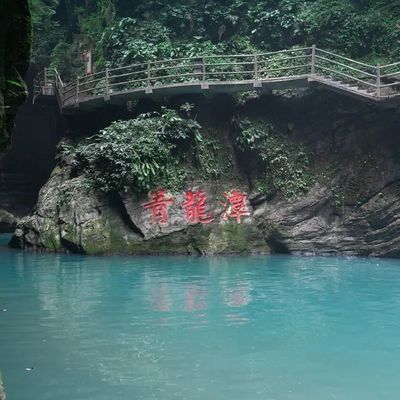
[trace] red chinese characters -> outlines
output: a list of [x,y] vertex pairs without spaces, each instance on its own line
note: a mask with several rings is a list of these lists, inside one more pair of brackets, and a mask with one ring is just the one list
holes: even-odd
[[226,221],[230,218],[236,219],[237,223],[241,223],[241,218],[245,216],[249,216],[250,214],[247,205],[247,197],[248,197],[247,193],[237,190],[233,190],[228,193],[224,192],[224,197],[226,198],[226,202],[222,204],[224,204],[225,210],[221,218]]
[[[207,203],[208,199],[206,191],[200,190],[189,190],[185,192],[183,203],[181,205],[185,213],[185,217],[186,223],[194,223],[209,224],[215,220],[214,215],[207,211]],[[224,209],[221,217],[223,222],[232,219],[241,224],[242,218],[250,215],[247,202],[248,196],[246,192],[235,189],[224,193],[225,200],[223,203]],[[175,201],[172,197],[168,196],[165,189],[160,189],[150,194],[150,201],[142,205],[145,210],[151,210],[153,223],[168,225],[168,209]]]
[[147,203],[143,204],[144,209],[151,209],[153,221],[155,223],[168,224],[168,207],[175,201],[171,198],[167,198],[165,189],[160,189],[151,193],[151,201]]
[[185,192],[185,200],[183,204],[183,208],[185,209],[185,214],[186,222],[191,223],[201,223],[206,224],[210,223],[214,220],[213,215],[207,214],[206,208],[207,196],[205,192],[201,190],[194,191],[196,192],[190,191]]

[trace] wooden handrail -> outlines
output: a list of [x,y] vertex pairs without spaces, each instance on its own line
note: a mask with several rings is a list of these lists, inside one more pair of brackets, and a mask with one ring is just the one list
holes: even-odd
[[380,68],[383,69],[390,67],[397,66],[399,65],[400,67],[400,62],[396,62],[394,63],[382,65],[381,64]]
[[[385,74],[381,74],[381,78],[388,78],[396,76],[399,76],[400,75],[400,71],[396,71],[396,72]],[[381,72],[382,71],[382,67],[380,67]]]
[[147,69],[142,70],[138,71],[137,71],[125,73],[123,74],[113,75],[111,70],[109,70],[109,77],[112,78],[125,77],[131,75],[138,74],[142,73],[143,74],[147,73]]
[[387,84],[380,84],[380,88],[389,87],[399,86],[400,85],[400,81],[396,82],[395,82]]
[[309,50],[312,50],[312,47],[306,47],[302,48],[285,49],[278,51],[266,52],[262,53],[258,53],[259,56],[269,55],[285,53],[290,52],[297,52]]
[[335,57],[343,59],[350,62],[364,66],[369,68],[374,69],[377,67],[375,66],[358,61],[352,59],[344,56],[339,55],[335,53],[320,49],[321,48],[316,48],[317,53],[318,51],[323,53],[331,55]]
[[347,65],[327,58],[322,56],[316,55],[315,57],[318,59],[334,64],[350,70],[361,73],[362,74],[371,77],[376,77],[376,75],[367,72]]
[[284,67],[260,69],[259,72],[259,73],[266,72],[272,72],[291,69],[296,69],[308,67],[311,67],[311,64],[300,64],[298,65],[288,66]]
[[369,82],[356,78],[353,76],[343,73],[339,71],[336,71],[326,67],[318,66],[316,67],[319,68],[329,72],[332,72],[333,74],[337,74],[350,79],[366,85],[372,87],[376,87],[376,84],[373,84]]
[[[178,84],[197,82],[207,88],[207,80],[227,83],[238,84],[241,79],[243,82],[273,79],[280,79],[296,77],[309,77],[318,76],[324,79],[324,72],[329,72],[328,76],[340,76],[356,86],[365,85],[376,89],[375,96],[382,98],[381,88],[399,87],[400,82],[382,83],[382,79],[400,75],[400,67],[398,72],[391,72],[384,74],[384,69],[400,66],[400,62],[390,64],[374,66],[318,48],[314,46],[251,54],[237,54],[205,55],[172,59],[156,60],[150,60],[146,63],[139,63],[103,70],[87,76],[80,76],[71,82],[64,84],[57,70],[53,69],[46,69],[38,74],[34,81],[34,99],[41,94],[44,86],[53,86],[60,103],[64,106],[74,104],[79,107],[79,102],[90,97],[104,97],[106,101],[113,95],[132,89],[146,90],[150,94],[153,88]],[[276,77],[278,71],[286,71],[283,76]],[[299,69],[304,69],[304,74],[299,75]],[[268,76],[271,72],[276,76]]]
[[147,82],[147,77],[145,77],[145,78],[133,80],[126,81],[120,82],[110,83],[109,86],[110,87],[125,85],[129,83],[131,84],[139,82]]

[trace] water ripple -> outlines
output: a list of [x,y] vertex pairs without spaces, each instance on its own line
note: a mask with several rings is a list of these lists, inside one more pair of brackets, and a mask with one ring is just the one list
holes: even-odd
[[395,400],[400,389],[397,372],[400,368],[400,341],[398,335],[400,327],[400,261],[384,260],[286,257],[282,256],[234,258],[136,257],[87,258],[76,256],[29,254],[2,249],[0,253],[0,364],[10,399],[77,399],[81,400],[102,399],[179,399],[254,400],[258,399],[301,400],[334,399]]

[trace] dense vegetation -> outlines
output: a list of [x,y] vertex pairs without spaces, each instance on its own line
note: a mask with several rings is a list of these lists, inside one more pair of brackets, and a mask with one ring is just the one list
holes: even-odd
[[303,44],[310,45],[315,43],[321,47],[338,51],[349,56],[374,62],[398,59],[400,34],[400,8],[397,0],[220,0],[134,0],[30,0],[33,12],[35,61],[40,67],[50,64],[59,68],[64,75],[73,76],[82,72],[82,51],[88,48],[93,48],[96,69],[107,65],[125,64],[160,57],[190,56],[196,54],[253,52],[257,50],[275,50]]
[[[57,68],[66,80],[83,72],[83,51],[92,48],[95,70],[163,58],[188,57],[203,54],[252,53],[314,44],[371,63],[397,61],[400,55],[400,6],[397,1],[368,0],[131,0],[30,0],[34,27],[34,61],[38,69],[50,65]],[[231,161],[223,153],[224,144],[201,128],[190,116],[191,104],[185,104],[179,112],[166,109],[160,114],[146,114],[132,120],[115,122],[97,135],[74,147],[64,146],[64,153],[72,157],[75,171],[85,176],[92,187],[108,192],[126,190],[146,191],[158,185],[175,188],[181,187],[191,176],[191,170],[207,180],[228,177],[228,171],[232,172]],[[306,150],[295,145],[266,121],[244,120],[238,124],[237,151],[256,161],[255,176],[259,190],[291,197],[306,191],[310,183],[310,157]]]
[[133,191],[138,193],[147,191],[159,186],[175,190],[182,189],[186,180],[196,177],[196,170],[204,178],[214,179],[227,177],[231,166],[228,159],[220,149],[221,146],[216,139],[207,138],[201,131],[206,133],[196,121],[187,115],[183,117],[173,110],[164,108],[161,113],[151,113],[141,114],[137,118],[126,121],[116,121],[96,135],[74,145],[63,143],[61,147],[61,159],[68,159],[77,175],[83,175],[87,184],[91,188],[105,192]]
[[[183,189],[191,181],[200,179],[204,181],[228,181],[232,178],[233,163],[231,155],[222,141],[221,136],[202,127],[184,111],[189,105],[182,106],[180,113],[164,107],[161,113],[146,113],[126,121],[116,121],[96,135],[75,144],[62,143],[60,147],[60,159],[72,166],[73,175],[85,177],[83,181],[87,188],[109,193],[114,192],[132,192],[143,193],[161,186],[175,191]],[[288,198],[296,197],[307,190],[311,181],[310,154],[305,147],[292,144],[285,135],[281,134],[277,125],[262,119],[236,118],[231,127],[236,133],[235,148],[239,157],[252,161],[253,169],[248,177],[255,190],[275,195],[279,193]]]
[[308,188],[311,180],[310,173],[310,157],[306,148],[298,144],[295,145],[288,140],[286,136],[280,134],[276,126],[267,121],[245,119],[239,122],[240,133],[237,138],[237,142],[239,150],[247,154],[247,158],[259,160],[261,166],[256,177],[257,189],[264,192],[276,194],[281,193],[287,198],[291,198],[305,192]]

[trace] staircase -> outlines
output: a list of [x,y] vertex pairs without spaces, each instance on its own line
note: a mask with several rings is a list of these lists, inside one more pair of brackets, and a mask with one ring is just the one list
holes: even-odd
[[311,84],[314,82],[320,86],[325,87],[330,90],[343,94],[358,98],[361,100],[372,101],[376,101],[376,91],[373,89],[366,89],[361,86],[358,86],[354,84],[346,83],[343,81],[328,77],[318,76],[309,77],[309,81]]

